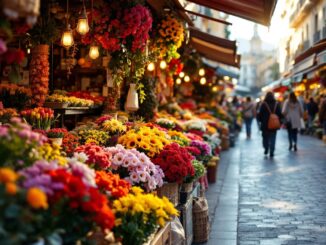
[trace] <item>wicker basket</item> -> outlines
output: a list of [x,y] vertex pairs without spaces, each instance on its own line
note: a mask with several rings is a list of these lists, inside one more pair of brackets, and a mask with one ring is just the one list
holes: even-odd
[[200,243],[208,241],[209,237],[209,221],[208,206],[206,198],[202,197],[198,197],[200,198],[195,198],[193,204],[193,222],[194,242],[196,243]]
[[157,194],[159,197],[163,197],[163,196],[167,197],[170,201],[171,202],[176,206],[178,205],[179,201],[179,187],[178,183],[165,183],[163,186],[157,189]]

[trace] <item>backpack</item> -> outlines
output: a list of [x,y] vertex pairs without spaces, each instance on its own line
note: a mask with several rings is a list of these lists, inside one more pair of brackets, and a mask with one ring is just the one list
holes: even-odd
[[276,101],[275,106],[273,112],[271,110],[267,103],[265,103],[266,106],[270,114],[269,116],[267,128],[270,130],[275,130],[280,129],[281,125],[279,117],[275,113],[277,107],[277,103]]

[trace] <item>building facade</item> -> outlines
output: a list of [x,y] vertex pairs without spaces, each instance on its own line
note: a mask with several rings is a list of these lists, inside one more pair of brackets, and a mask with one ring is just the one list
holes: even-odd
[[279,61],[280,65],[280,71],[283,78],[290,77],[295,80],[300,80],[305,74],[305,72],[313,71],[312,67],[322,65],[322,63],[318,63],[318,55],[322,60],[325,54],[321,54],[326,50],[321,45],[326,37],[326,0],[286,0],[286,3],[282,12],[281,16],[283,24],[289,27],[288,31],[285,34],[280,43]]

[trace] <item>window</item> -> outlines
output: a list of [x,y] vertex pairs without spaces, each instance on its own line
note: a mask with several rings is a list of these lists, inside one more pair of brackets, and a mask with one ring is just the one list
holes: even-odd
[[326,23],[326,6],[324,7],[323,8],[323,18],[322,21],[324,27]]
[[309,38],[309,26],[310,25],[306,24],[306,40],[310,39]]
[[319,13],[315,14],[314,23],[315,31],[314,29],[315,33],[318,31],[318,14]]

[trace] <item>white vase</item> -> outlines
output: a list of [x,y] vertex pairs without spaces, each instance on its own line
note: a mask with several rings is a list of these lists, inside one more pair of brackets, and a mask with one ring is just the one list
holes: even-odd
[[136,88],[136,84],[131,83],[129,89],[126,102],[125,105],[125,110],[130,111],[128,112],[133,112],[138,110],[139,109],[138,94]]
[[63,138],[50,138],[50,139],[52,142],[53,143],[58,145],[61,146],[63,141]]

